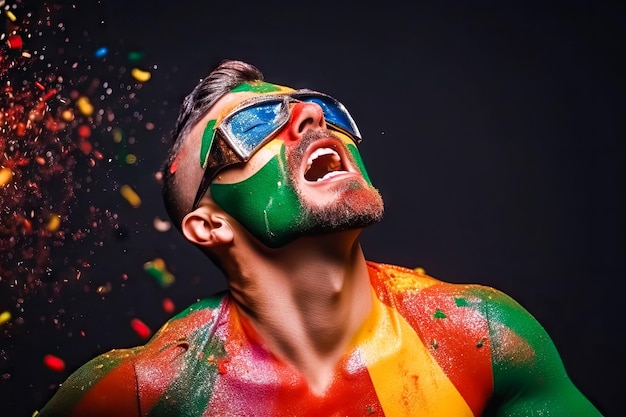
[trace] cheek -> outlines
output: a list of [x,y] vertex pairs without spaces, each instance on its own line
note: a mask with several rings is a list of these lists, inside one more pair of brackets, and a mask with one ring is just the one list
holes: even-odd
[[284,158],[278,155],[269,160],[259,171],[252,176],[240,182],[231,184],[215,183],[211,184],[211,194],[215,202],[223,209],[238,221],[251,233],[269,247],[278,247],[295,238],[299,233],[301,225],[304,221],[301,215],[302,209],[298,196],[286,177],[287,173],[284,168]]

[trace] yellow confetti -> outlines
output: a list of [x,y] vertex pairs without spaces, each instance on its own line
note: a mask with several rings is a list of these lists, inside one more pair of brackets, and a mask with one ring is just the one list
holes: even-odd
[[137,161],[137,157],[133,154],[127,154],[125,160],[127,164],[135,164]]
[[13,22],[15,22],[17,19],[14,13],[9,10],[8,10],[5,12],[8,18]]
[[123,137],[123,133],[121,129],[117,128],[116,128],[112,130],[113,138],[113,139],[115,143],[119,143],[122,141]]
[[53,232],[56,231],[59,227],[61,223],[61,218],[59,215],[55,214],[51,214],[47,224],[46,227],[49,231]]
[[11,319],[11,314],[9,311],[5,311],[1,313],[0,314],[0,325],[2,325],[7,322]]
[[83,115],[87,116],[91,116],[94,112],[94,108],[87,97],[82,96],[77,100],[76,104],[79,110]]
[[65,109],[61,114],[61,118],[66,122],[70,122],[74,120],[74,114],[72,110],[68,109]]
[[0,169],[0,186],[3,186],[7,184],[12,180],[13,176],[12,170],[10,168],[4,167]]
[[419,267],[418,267],[414,269],[415,273],[416,271],[418,275],[425,275],[425,270],[423,268]]
[[137,81],[141,82],[145,82],[149,81],[151,77],[151,73],[147,71],[142,70],[138,68],[134,68],[131,70],[131,74]]
[[132,206],[136,208],[140,206],[141,204],[141,199],[137,193],[129,186],[128,185],[125,185],[121,186],[120,191],[122,195],[131,205]]

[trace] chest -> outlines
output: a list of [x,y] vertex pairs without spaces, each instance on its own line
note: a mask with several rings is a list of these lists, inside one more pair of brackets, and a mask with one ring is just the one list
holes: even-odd
[[[307,382],[294,367],[279,360],[257,343],[252,342],[232,326],[227,332],[218,330],[213,336],[192,344],[186,352],[166,359],[164,366],[170,376],[169,383],[156,387],[151,378],[140,378],[140,399],[144,412],[151,416],[313,416],[403,416],[458,417],[479,415],[490,394],[490,381],[485,381],[484,375],[491,374],[486,361],[468,361],[459,348],[460,342],[448,343],[459,336],[456,331],[440,329],[437,337],[440,345],[433,344],[434,332],[424,333],[391,309],[380,306],[381,310],[365,323],[350,349],[337,365],[333,381],[324,394],[315,396],[308,388]],[[448,349],[443,356],[440,349]]]

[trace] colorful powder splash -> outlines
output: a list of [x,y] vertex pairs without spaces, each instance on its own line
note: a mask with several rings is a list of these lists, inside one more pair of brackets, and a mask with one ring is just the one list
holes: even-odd
[[[113,211],[98,203],[96,194],[117,187],[128,200],[130,186],[117,184],[107,177],[116,165],[136,163],[137,157],[128,151],[130,139],[124,129],[140,125],[149,130],[154,127],[143,121],[141,113],[133,110],[138,101],[137,93],[150,78],[149,68],[142,67],[144,58],[140,51],[110,53],[108,46],[90,45],[89,33],[66,26],[68,14],[75,13],[75,5],[46,4],[33,8],[20,0],[11,4],[0,1],[0,17],[5,23],[0,39],[0,173],[0,285],[9,286],[19,298],[37,291],[42,284],[56,284],[79,278],[82,270],[90,265],[89,257],[106,232],[120,227]],[[95,202],[87,208],[75,204],[79,198]],[[71,256],[59,249],[69,244],[74,248]],[[135,194],[130,202],[135,205],[139,197]],[[120,110],[125,117],[117,117]]]
[[[151,117],[162,123],[176,112],[156,89],[169,76],[152,63],[146,53],[107,28],[110,8],[100,1],[86,2],[26,0],[0,1],[0,401],[8,407],[20,407],[27,413],[42,405],[73,370],[99,352],[115,347],[143,343],[161,323],[176,313],[176,305],[188,305],[201,290],[179,291],[174,277],[179,271],[169,252],[175,246],[166,238],[160,246],[155,235],[166,235],[172,228],[160,204],[158,168],[167,148],[164,126],[152,123]],[[196,276],[187,285],[202,287],[207,283]]]

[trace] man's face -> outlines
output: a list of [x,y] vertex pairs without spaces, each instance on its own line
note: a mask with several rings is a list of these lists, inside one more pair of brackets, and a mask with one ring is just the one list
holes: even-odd
[[[371,184],[354,141],[350,136],[327,126],[322,108],[316,103],[295,102],[289,104],[289,119],[283,127],[245,163],[229,167],[219,172],[210,185],[210,196],[218,205],[239,222],[254,236],[269,247],[280,247],[303,235],[311,235],[336,231],[361,228],[379,220],[383,212],[383,204],[379,193]],[[217,102],[202,123],[217,127],[222,119],[240,104],[254,97],[290,93],[292,89],[265,83],[236,89]]]

